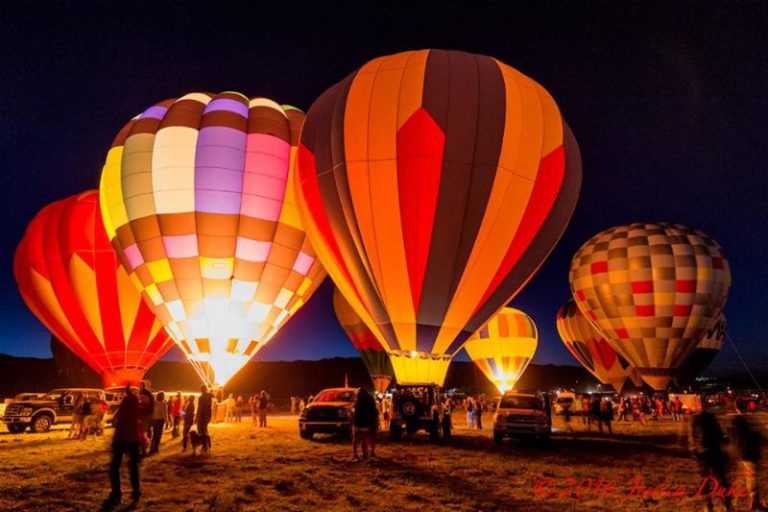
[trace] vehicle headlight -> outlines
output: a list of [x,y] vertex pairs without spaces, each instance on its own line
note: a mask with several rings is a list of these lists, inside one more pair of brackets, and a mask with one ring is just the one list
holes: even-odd
[[305,407],[301,412],[300,414],[300,418],[305,419],[307,418],[309,412],[309,408]]
[[338,413],[339,417],[344,418],[349,417],[351,412],[350,410],[343,408],[338,411]]
[[31,416],[33,412],[33,408],[25,407],[27,408],[22,408],[21,413],[22,416]]

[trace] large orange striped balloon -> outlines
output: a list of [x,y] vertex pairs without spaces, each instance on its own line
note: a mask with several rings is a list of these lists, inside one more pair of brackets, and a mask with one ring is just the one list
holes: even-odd
[[580,248],[573,258],[570,270],[570,286],[578,307],[606,336],[617,352],[636,368],[643,380],[656,390],[664,389],[672,379],[680,377],[680,367],[693,351],[704,332],[716,322],[726,302],[731,283],[730,267],[722,248],[716,241],[704,233],[682,225],[662,223],[636,223],[611,228],[597,234]]
[[310,108],[301,138],[297,190],[304,225],[321,261],[346,299],[389,351],[398,382],[404,382],[405,368],[421,367],[406,380],[442,383],[450,356],[512,298],[541,265],[561,235],[576,204],[581,178],[579,150],[553,99],[539,84],[493,58],[454,51],[422,50],[376,58],[324,93]]
[[376,390],[381,393],[385,392],[389,387],[394,377],[394,372],[388,355],[381,344],[372,332],[349,305],[338,290],[334,288],[333,299],[333,305],[338,321],[363,360]]
[[88,191],[51,204],[39,212],[31,222],[15,254],[14,272],[22,297],[35,316],[67,347],[101,375],[105,388],[139,382],[148,368],[173,346],[173,342],[141,297],[121,265],[106,235],[99,210],[98,191]]
[[535,354],[538,342],[538,331],[534,322],[528,315],[521,311],[510,307],[505,307],[482,328],[469,339],[464,346],[470,358],[493,383],[501,393],[513,388],[529,365]]
[[102,212],[108,235],[136,286],[206,384],[222,386],[254,356],[311,296],[325,276],[302,227],[294,199],[292,176],[303,112],[265,98],[248,98],[234,91],[219,94],[193,93],[154,105],[129,122],[117,135],[108,154],[101,178]]
[[580,363],[602,383],[612,385],[616,391],[621,391],[629,379],[637,386],[642,385],[642,381],[636,371],[619,355],[605,338],[589,320],[579,310],[574,300],[570,299],[559,310],[556,317],[556,324],[558,332],[565,346]]

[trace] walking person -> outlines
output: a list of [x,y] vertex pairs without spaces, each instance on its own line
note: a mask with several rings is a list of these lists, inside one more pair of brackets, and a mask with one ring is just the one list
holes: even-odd
[[370,455],[375,458],[375,439],[378,422],[378,411],[373,397],[364,388],[360,388],[357,394],[354,410],[353,423],[353,458],[359,459],[358,448],[362,443],[362,458],[367,459],[369,455],[369,444],[370,446]]
[[[701,490],[706,499],[707,510],[713,511],[712,495],[715,489],[726,489],[730,487],[727,477],[726,469],[728,462],[723,446],[725,442],[725,437],[716,417],[710,412],[704,411],[692,417],[689,436],[689,446],[694,458],[698,461],[702,482]],[[726,511],[732,511],[732,498],[728,492],[723,498]]]
[[483,413],[485,409],[485,399],[483,395],[480,395],[478,398],[475,410],[475,422],[478,430],[482,430],[482,419]]
[[266,391],[262,390],[259,395],[258,404],[259,427],[267,428],[267,413],[270,399]]
[[589,396],[584,396],[581,401],[582,407],[582,423],[587,426],[587,431],[591,430],[590,402]]
[[609,435],[612,435],[612,422],[614,417],[613,402],[609,398],[605,398],[600,402],[601,412],[600,410],[602,422],[606,425]]
[[592,421],[597,423],[598,429],[601,434],[603,431],[603,418],[601,414],[601,399],[597,396],[593,396],[590,402],[590,414],[592,418]]
[[151,447],[149,451],[149,456],[158,453],[164,428],[169,416],[169,409],[168,404],[165,400],[165,394],[161,391],[157,395],[154,405],[152,429]]
[[111,492],[104,504],[104,510],[111,510],[121,503],[120,468],[122,464],[123,454],[127,454],[129,459],[129,472],[132,491],[132,500],[134,504],[139,501],[141,494],[140,489],[139,466],[141,438],[143,425],[141,419],[141,414],[139,400],[130,387],[125,386],[124,396],[114,417],[113,422],[115,427],[112,448],[112,458],[109,470],[109,475],[111,486]]
[[209,454],[211,445],[209,432],[208,431],[208,426],[212,418],[212,408],[213,396],[208,390],[206,386],[202,384],[201,389],[201,394],[198,400],[198,404],[196,416],[197,433],[203,440],[202,451]]
[[743,471],[745,482],[749,495],[749,500],[747,510],[754,511],[767,511],[768,507],[761,502],[760,498],[758,477],[759,473],[761,452],[763,441],[759,426],[754,424],[754,419],[738,413],[731,421],[732,436],[735,443],[735,451]]
[[571,424],[572,412],[571,408],[572,406],[572,402],[565,401],[563,404],[563,415],[567,432],[572,433],[573,429]]
[[182,447],[182,451],[186,450],[187,445],[189,438],[189,433],[194,423],[195,417],[195,407],[194,398],[192,395],[188,395],[184,404],[183,411],[183,424]]
[[145,380],[140,383],[140,388],[138,398],[140,405],[140,418],[142,422],[142,431],[141,454],[142,456],[146,456],[149,446],[148,440],[151,438],[154,409],[154,396],[149,388],[148,381]]
[[80,432],[83,420],[83,407],[85,400],[85,396],[81,392],[74,401],[72,413],[72,422],[66,439],[76,439],[80,438]]

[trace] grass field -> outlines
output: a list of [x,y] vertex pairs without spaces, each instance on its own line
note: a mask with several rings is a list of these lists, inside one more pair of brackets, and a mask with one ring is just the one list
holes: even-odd
[[[548,446],[521,440],[494,447],[488,430],[479,432],[457,425],[454,438],[444,446],[429,444],[425,436],[397,443],[382,442],[377,450],[379,458],[362,461],[352,460],[350,441],[331,438],[308,441],[299,440],[296,417],[274,417],[266,429],[253,428],[249,423],[212,425],[213,453],[209,456],[180,454],[180,441],[165,437],[159,454],[142,461],[143,498],[135,511],[249,511],[410,510],[555,511],[685,511],[702,509],[703,500],[694,495],[700,481],[695,464],[678,438],[679,425],[669,421],[651,422],[646,428],[634,423],[615,423],[614,436],[586,432],[578,419],[572,423],[577,431],[568,435],[558,428]],[[55,430],[45,435],[0,433],[0,510],[39,511],[96,511],[108,493],[108,439],[111,433],[81,442],[65,440],[66,430]],[[124,496],[130,493],[124,469]],[[462,423],[457,414],[454,424]]]

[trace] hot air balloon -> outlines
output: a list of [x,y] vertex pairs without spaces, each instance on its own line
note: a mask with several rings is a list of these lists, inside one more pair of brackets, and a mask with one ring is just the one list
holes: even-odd
[[119,261],[107,238],[99,211],[98,191],[88,191],[50,204],[38,213],[28,227],[15,255],[14,271],[21,295],[29,308],[52,334],[100,375],[105,387],[121,386],[127,383],[138,384],[146,370],[173,346],[173,342],[141,298]]
[[325,92],[310,108],[301,138],[297,184],[298,203],[309,238],[340,292],[389,352],[398,383],[443,383],[451,356],[520,290],[546,258],[561,235],[576,204],[581,178],[579,150],[554,101],[539,84],[493,58],[455,51],[421,50],[376,58]]
[[636,223],[608,229],[598,234],[583,245],[573,258],[570,270],[570,286],[579,309],[603,332],[619,354],[635,367],[643,380],[656,390],[664,389],[673,378],[679,377],[679,369],[695,348],[703,333],[713,325],[725,305],[731,282],[729,263],[720,245],[705,233],[682,225],[662,223]]
[[276,332],[308,300],[325,275],[303,230],[295,204],[291,175],[298,135],[304,116],[301,111],[264,98],[249,99],[239,93],[227,92],[217,95],[194,93],[156,104],[132,120],[118,133],[108,154],[101,179],[102,211],[107,233],[132,280],[207,385],[224,385]]
[[538,332],[534,321],[525,313],[515,308],[505,307],[466,342],[464,346],[470,358],[475,364],[497,388],[502,395],[505,391],[512,389],[530,363],[536,351],[538,339]]
[[723,347],[725,345],[727,332],[727,321],[724,314],[721,314],[713,326],[708,329],[696,345],[696,347],[692,353],[679,369],[680,376],[677,380],[678,384],[687,385],[691,383],[706,370]]
[[637,386],[641,386],[642,382],[636,371],[619,355],[605,338],[589,320],[579,310],[574,300],[570,299],[559,310],[556,317],[556,324],[558,332],[565,346],[578,361],[603,384],[611,384],[615,390],[620,392],[629,379]]
[[363,360],[368,370],[376,391],[383,393],[388,389],[394,376],[394,372],[389,357],[381,344],[371,331],[349,305],[338,290],[334,288],[333,299],[333,307],[340,324]]

